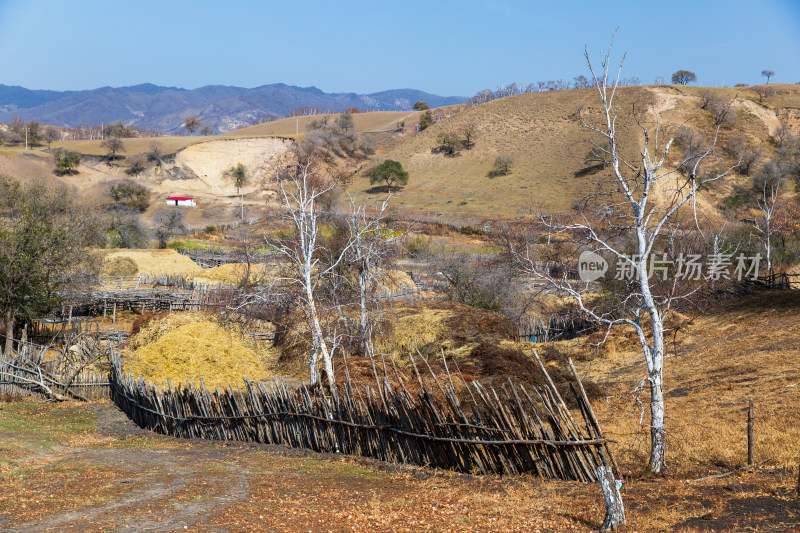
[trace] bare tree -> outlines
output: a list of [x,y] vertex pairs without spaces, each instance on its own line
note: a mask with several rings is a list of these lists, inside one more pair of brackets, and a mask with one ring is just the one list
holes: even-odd
[[197,115],[192,115],[185,118],[184,127],[188,131],[192,136],[196,130],[202,126],[202,123]]
[[764,151],[762,147],[754,145],[744,136],[730,137],[726,146],[726,150],[740,161],[738,171],[742,174],[748,176],[753,169],[755,165],[763,155]]
[[579,75],[572,80],[574,81],[573,86],[576,89],[585,89],[589,87],[589,80],[583,75]]
[[155,141],[150,144],[148,148],[147,157],[148,161],[154,162],[156,165],[161,166],[163,163],[163,148],[160,142]]
[[50,149],[52,142],[56,142],[56,141],[60,140],[61,136],[59,130],[53,127],[49,127],[45,129],[43,138],[48,144],[48,149]]
[[766,267],[768,272],[772,273],[772,242],[775,235],[780,229],[776,223],[776,215],[781,206],[780,199],[780,189],[782,182],[782,178],[779,174],[775,179],[764,179],[762,185],[760,197],[757,200],[757,206],[761,216],[755,222],[754,226],[759,235],[765,251]]
[[770,80],[770,78],[774,76],[774,71],[766,69],[761,71],[761,75],[767,79],[767,84],[769,84]]
[[318,297],[318,291],[324,279],[338,267],[349,247],[345,247],[336,258],[326,263],[321,260],[320,229],[321,201],[334,187],[334,183],[323,179],[316,170],[319,154],[304,155],[295,151],[292,162],[277,171],[276,176],[285,217],[292,225],[295,233],[290,239],[282,240],[265,237],[266,245],[286,260],[289,266],[288,274],[279,280],[293,290],[300,308],[305,315],[312,342],[312,349],[307,360],[310,382],[316,385],[319,381],[319,366],[322,361],[331,390],[335,391],[335,384],[333,354],[338,346],[336,335],[332,336],[331,347],[328,341],[330,337],[322,328],[322,310]]
[[362,350],[373,362],[374,372],[374,349],[373,338],[376,326],[380,316],[380,299],[377,294],[377,289],[386,266],[392,258],[394,247],[405,234],[389,231],[382,227],[391,194],[385,199],[377,204],[374,213],[370,213],[366,206],[357,204],[355,197],[350,197],[350,209],[347,222],[349,231],[350,259],[356,273],[358,282],[358,304],[359,314],[358,339]]
[[753,88],[759,98],[759,103],[763,102],[764,99],[770,97],[775,96],[776,92],[774,88],[770,87],[762,86],[757,86]]
[[475,139],[478,135],[476,125],[470,122],[461,128],[461,133],[463,137],[462,144],[465,149],[469,150],[473,148],[475,144]]
[[156,228],[155,232],[159,247],[163,249],[167,247],[169,240],[187,231],[184,225],[184,212],[172,209],[163,209],[156,214],[155,218]]
[[[717,138],[719,126],[710,147],[700,154],[686,174],[665,165],[673,140],[666,135],[670,131],[661,125],[656,109],[652,109],[652,124],[637,120],[643,135],[643,143],[636,152],[638,159],[626,159],[617,129],[619,121],[614,101],[625,56],[620,63],[615,79],[609,78],[611,46],[600,57],[601,71],[596,71],[586,50],[585,59],[597,89],[603,118],[602,125],[593,126],[582,120],[583,126],[603,139],[599,145],[608,145],[607,160],[613,176],[613,185],[607,194],[595,196],[597,200],[609,199],[598,205],[595,213],[585,213],[579,221],[559,223],[558,230],[580,236],[589,251],[605,252],[630,273],[630,279],[618,298],[619,305],[611,312],[583,299],[590,286],[588,281],[572,281],[565,274],[560,277],[547,269],[541,262],[541,245],[534,242],[511,244],[511,252],[524,270],[546,281],[561,294],[571,297],[581,311],[590,318],[607,326],[627,325],[635,330],[643,353],[647,372],[640,386],[649,383],[651,449],[649,469],[652,474],[664,473],[666,462],[663,379],[665,349],[664,338],[664,318],[675,298],[674,293],[654,294],[655,281],[650,278],[652,262],[662,256],[659,252],[680,208],[687,205],[696,208],[694,202],[698,188],[724,176],[727,172],[704,178],[699,177],[697,170],[702,161],[711,154]],[[662,186],[669,191],[666,201],[660,203],[651,197],[655,189]],[[634,255],[625,255],[627,244],[632,245]],[[553,225],[552,219],[541,218],[544,225]],[[628,237],[628,241],[622,242],[620,236]]]

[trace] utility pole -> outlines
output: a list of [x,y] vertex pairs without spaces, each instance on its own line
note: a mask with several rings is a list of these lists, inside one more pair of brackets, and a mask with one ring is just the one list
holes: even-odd
[[26,126],[24,127],[25,131],[25,150],[28,150],[28,127]]
[[296,135],[299,135],[299,117],[297,117],[296,122]]

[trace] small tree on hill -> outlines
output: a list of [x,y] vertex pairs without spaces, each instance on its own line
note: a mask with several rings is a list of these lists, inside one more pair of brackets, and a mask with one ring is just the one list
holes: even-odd
[[147,159],[150,161],[155,163],[160,166],[163,161],[163,148],[159,142],[152,142],[149,146],[147,154]]
[[429,127],[433,124],[433,118],[429,110],[424,112],[426,113],[421,114],[418,126],[419,132]]
[[131,158],[128,164],[128,167],[125,171],[128,175],[135,176],[140,174],[146,170],[146,163],[147,159],[144,154],[138,154]]
[[78,174],[77,168],[81,162],[80,154],[76,152],[64,150],[58,150],[55,155],[56,174],[62,175],[73,174]]
[[200,135],[205,136],[207,136],[212,135],[213,131],[209,126],[204,126],[200,131]]
[[462,144],[465,149],[470,150],[474,147],[474,141],[477,136],[477,129],[474,123],[470,123],[463,127],[462,130],[463,140]]
[[241,163],[238,164],[226,170],[222,175],[233,184],[241,198],[241,219],[244,220],[243,199],[243,195],[241,192],[241,188],[247,185],[249,178],[247,174],[246,167]]
[[124,151],[124,145],[122,141],[118,138],[114,137],[105,140],[101,142],[100,146],[104,148],[108,151],[108,158],[112,160],[116,159],[118,154]]
[[370,177],[370,184],[375,185],[382,182],[385,182],[388,190],[391,191],[392,187],[405,186],[408,182],[408,172],[403,169],[401,163],[390,159],[387,159],[373,170]]
[[126,126],[121,120],[114,123],[105,125],[102,130],[103,136],[106,138],[116,137],[121,138],[128,138],[133,137],[135,133],[134,129],[129,126]]
[[672,84],[686,85],[695,81],[696,81],[696,76],[693,72],[686,70],[679,70],[672,74]]
[[419,111],[427,110],[431,108],[430,107],[427,102],[423,101],[417,101],[412,107],[412,109]]
[[35,146],[39,144],[41,139],[40,138],[41,132],[39,123],[36,121],[29,121],[25,126],[27,133],[27,141],[29,146]]
[[58,141],[60,138],[60,133],[55,127],[49,127],[45,130],[43,138],[48,143],[48,149],[50,149],[52,142]]
[[109,187],[109,197],[117,204],[123,205],[131,209],[143,212],[149,207],[150,201],[150,191],[144,186],[130,179],[126,179],[111,184]]
[[185,118],[184,127],[188,131],[192,136],[196,130],[202,126],[202,123],[197,115],[193,115]]
[[774,71],[770,70],[762,70],[761,75],[767,79],[767,84],[769,84],[770,78],[774,76]]
[[462,141],[458,134],[451,132],[443,132],[437,135],[437,141],[438,145],[435,150],[445,154],[445,155],[452,156],[462,147]]
[[513,156],[509,155],[498,155],[496,158],[492,168],[488,173],[488,177],[492,178],[503,175],[504,176],[510,174],[513,166]]
[[776,92],[774,88],[770,87],[762,86],[757,86],[753,88],[759,98],[759,103],[763,102],[764,99],[775,96]]

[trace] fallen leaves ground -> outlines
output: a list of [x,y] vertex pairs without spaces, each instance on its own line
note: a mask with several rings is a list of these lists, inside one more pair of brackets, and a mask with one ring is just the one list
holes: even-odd
[[[604,510],[598,486],[525,478],[475,477],[376,462],[368,459],[319,454],[273,446],[178,440],[138,430],[110,403],[53,405],[30,401],[0,403],[0,529],[4,531],[351,531],[592,531],[601,524]],[[679,480],[632,481],[624,491],[630,523],[626,531],[723,531],[762,530],[788,531],[800,527],[800,502],[794,497],[794,475],[787,472],[769,471],[695,482]]]

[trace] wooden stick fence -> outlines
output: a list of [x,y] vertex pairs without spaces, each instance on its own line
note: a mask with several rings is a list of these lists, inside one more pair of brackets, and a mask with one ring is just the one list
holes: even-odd
[[594,416],[576,372],[574,376],[578,387],[571,387],[583,423],[577,423],[540,361],[539,365],[547,380],[546,386],[528,389],[509,380],[499,392],[462,379],[471,397],[470,405],[463,405],[456,394],[451,374],[443,386],[436,375],[431,376],[442,395],[436,397],[414,366],[421,392],[412,395],[398,374],[393,386],[388,377],[362,389],[349,381],[333,393],[320,387],[292,390],[279,378],[267,383],[244,380],[244,391],[238,386],[210,392],[203,383],[173,386],[169,380],[164,389],[124,373],[118,351],[112,357],[112,399],[139,426],[175,437],[257,442],[372,457],[385,461],[415,464],[464,472],[510,474],[530,472],[543,477],[595,482],[597,466],[614,466],[613,456]]
[[15,396],[31,396],[49,399],[77,399],[88,401],[111,398],[111,384],[108,372],[98,372],[90,368],[63,368],[52,360],[45,360],[49,347],[26,342],[20,345],[19,350],[7,355],[0,353],[0,395]]

